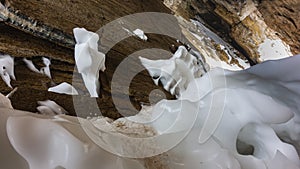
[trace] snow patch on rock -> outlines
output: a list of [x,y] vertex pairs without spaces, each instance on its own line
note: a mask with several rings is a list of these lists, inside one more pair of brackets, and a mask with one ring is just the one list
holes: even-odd
[[145,35],[144,31],[140,29],[137,29],[132,32],[141,39],[145,41],[147,41],[148,37]]
[[262,61],[280,59],[285,58],[291,56],[292,56],[292,54],[290,50],[290,47],[284,43],[281,39],[276,39],[274,40],[266,38],[264,42],[260,44],[258,49],[260,56],[260,60]]

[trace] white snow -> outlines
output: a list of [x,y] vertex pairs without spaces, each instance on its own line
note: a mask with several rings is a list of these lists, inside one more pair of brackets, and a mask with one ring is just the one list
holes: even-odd
[[[235,64],[229,64],[217,57],[212,57],[214,56],[218,56],[216,50],[217,49],[211,49],[211,54],[209,55],[203,55],[205,59],[205,63],[207,63],[211,69],[218,67],[223,68],[229,70],[242,70],[242,68]],[[237,58],[240,64],[245,68],[247,68],[251,66],[241,59],[239,58]],[[200,37],[200,36],[196,34],[191,32],[192,35],[200,41],[202,41],[204,37]],[[232,57],[227,51],[228,56],[231,61]],[[223,50],[225,50],[225,48],[223,45]]]
[[[249,68],[250,64],[236,55],[234,52],[235,49],[233,48],[221,38],[216,34],[199,22],[195,20],[191,20],[192,24],[196,26],[195,30],[191,29],[187,31],[192,35],[193,37],[194,35],[195,40],[193,40],[193,44],[199,51],[199,49],[203,49],[202,51],[200,50],[200,51],[203,55],[207,64],[212,68],[219,67],[229,70],[233,70],[235,71]],[[225,52],[228,58],[228,63],[220,59],[216,50],[213,44],[219,45],[221,49]],[[232,59],[236,59],[239,63],[240,66],[234,63],[235,64],[229,64]]]
[[85,30],[87,29],[81,28],[74,28],[73,32],[76,40],[75,51],[75,60],[77,68],[79,73],[81,73],[84,83],[89,92],[91,97],[98,97],[100,91],[99,72],[100,70],[103,71],[105,70],[105,54],[101,52],[98,51],[98,42],[99,38],[98,34]]
[[128,29],[124,27],[121,28],[126,31],[129,35],[134,35],[134,33]]
[[48,89],[49,92],[53,92],[62,94],[73,95],[78,95],[78,93],[76,89],[71,85],[68,83],[64,82],[56,86],[52,87]]
[[[28,169],[22,160],[24,158],[29,165],[30,169],[37,169],[41,168],[52,169],[58,167],[79,169],[84,168],[95,169],[100,167],[104,169],[119,168],[130,169],[135,168],[144,169],[144,159],[130,158],[125,157],[146,157],[160,153],[167,153],[163,158],[157,157],[158,161],[167,165],[166,169],[198,168],[209,169],[214,168],[229,169],[300,169],[299,155],[294,147],[300,147],[300,104],[300,89],[299,84],[300,76],[296,69],[300,62],[300,55],[281,60],[265,62],[243,71],[232,71],[216,68],[191,82],[187,88],[177,100],[163,100],[150,107],[144,107],[140,114],[126,118],[121,118],[115,121],[103,117],[85,119],[61,115],[46,117],[1,106],[0,111],[0,125],[1,153],[9,154],[15,158],[13,162],[0,159],[1,165],[14,165],[18,168]],[[237,151],[236,140],[254,146],[254,153],[249,155],[242,155]],[[142,137],[133,137],[137,134],[145,134],[147,131],[157,131]],[[7,102],[7,98],[0,94],[0,103]],[[133,134],[129,138],[126,134]]]
[[226,62],[221,60],[217,58],[218,59],[210,57],[206,57],[205,60],[206,58],[206,62],[211,68],[211,69],[215,68],[219,68],[217,67],[222,68],[228,70],[236,70],[234,71],[242,70],[242,68],[235,64],[231,65],[227,63]]
[[12,91],[9,91],[11,92],[6,95],[7,98],[11,98],[18,89],[18,87],[15,87]]
[[262,44],[260,44],[258,49],[260,56],[261,61],[271,60],[278,59],[286,58],[287,57],[292,56],[292,54],[290,50],[290,47],[283,42],[282,40],[278,39],[274,40],[270,39],[266,39]]
[[40,71],[40,72],[44,74],[51,79],[50,66],[51,62],[48,58],[42,57],[43,62],[45,66],[46,67],[42,67]]
[[2,79],[6,84],[8,87],[12,88],[11,83],[10,85],[11,79],[16,80],[14,73],[14,58],[8,55],[0,55],[0,75]]
[[139,29],[136,29],[132,32],[141,39],[145,41],[147,41],[148,37],[146,36],[143,30]]
[[[158,162],[166,165],[162,169],[202,168],[207,169],[217,168],[226,169],[300,169],[299,155],[296,150],[300,150],[300,87],[299,83],[300,79],[299,69],[300,55],[274,61],[267,61],[242,71],[230,71],[217,67],[204,74],[197,74],[202,70],[200,66],[194,62],[196,57],[181,46],[171,59],[153,61],[141,58],[142,63],[148,70],[152,77],[159,77],[180,79],[181,91],[177,100],[163,100],[150,107],[144,107],[139,115],[113,120],[101,117],[85,119],[63,115],[66,111],[60,106],[54,102],[49,100],[37,102],[40,106],[39,110],[50,116],[44,116],[13,109],[7,97],[0,95],[0,141],[1,157],[6,156],[13,157],[13,161],[0,158],[1,165],[22,169],[53,169],[61,168],[80,169],[84,168],[91,169],[101,168],[106,169],[122,168],[127,169],[146,169],[146,158],[155,155],[166,155],[161,158],[157,157]],[[90,77],[97,79],[97,71],[104,66],[104,56],[95,51],[97,36],[87,36],[87,31],[81,30],[76,33],[78,46],[75,53],[78,64],[78,70],[82,73],[90,73],[90,67],[95,68]],[[254,147],[254,154],[244,155],[239,153],[236,146],[238,140],[244,143],[243,149],[250,145]],[[170,89],[169,79],[163,82],[165,89]],[[94,59],[99,62],[94,66],[92,62],[94,56],[103,56],[99,59]]]
[[38,101],[38,105],[39,105],[37,109],[38,109],[38,111],[42,114],[46,114],[50,115],[47,113],[51,112],[51,113],[53,112],[54,114],[49,114],[51,115],[62,114],[66,114],[67,112],[66,110],[56,103],[54,101],[50,100],[47,100],[43,101]]
[[201,56],[195,56],[188,52],[184,46],[180,46],[176,52],[173,57],[167,60],[151,60],[144,58],[140,57],[142,65],[146,68],[153,79],[155,84],[158,85],[159,80],[163,85],[164,89],[168,91],[173,95],[179,96],[182,91],[186,89],[187,85],[195,78],[201,77],[206,71],[205,63],[201,60]]
[[122,28],[124,30],[131,36],[133,35],[145,41],[149,40],[148,39],[148,38],[145,34],[143,30],[139,29],[135,29],[134,31],[129,30],[129,29],[124,27],[123,25]]
[[[183,132],[188,130],[189,124],[193,126],[185,139],[173,148],[169,153],[178,158],[183,157],[178,162],[170,163],[169,168],[194,168],[199,166],[199,162],[206,168],[220,167],[221,168],[252,168],[270,168],[277,159],[286,164],[285,168],[300,168],[299,156],[296,151],[295,146],[299,149],[300,133],[300,108],[299,104],[300,100],[299,74],[295,69],[300,62],[300,55],[283,60],[268,62],[253,67],[245,71],[239,71],[233,72],[219,68],[213,69],[202,77],[198,78],[191,82],[187,88],[176,101],[161,101],[152,107],[153,117],[147,124],[152,126],[158,132],[160,136]],[[254,146],[254,154],[246,156],[238,153],[236,147],[236,143],[238,139],[246,144]],[[198,116],[194,124],[190,119],[196,111]],[[138,123],[140,117],[129,117]],[[276,165],[274,169],[282,169],[282,167]],[[219,160],[209,161],[217,156]],[[192,104],[186,102],[184,100],[190,100]],[[194,111],[192,107],[199,108]],[[284,143],[281,139],[289,141]],[[198,138],[198,143],[193,139]],[[221,163],[226,159],[227,163]],[[160,67],[168,66],[161,64]],[[171,139],[170,143],[176,142]],[[205,146],[208,150],[204,151]],[[181,109],[176,106],[180,105]],[[181,114],[185,111],[185,115]],[[164,114],[157,114],[159,112]]]
[[[249,168],[252,166],[257,166],[254,168],[270,168],[279,157],[282,163],[289,164],[286,168],[299,168],[300,165],[299,156],[294,146],[299,149],[300,133],[300,107],[298,104],[300,101],[300,88],[298,82],[300,78],[299,74],[295,69],[300,62],[300,55],[283,60],[268,62],[253,67],[245,71],[240,71],[232,72],[216,67],[202,77],[198,78],[190,82],[186,90],[181,90],[181,94],[177,101],[161,101],[149,109],[152,113],[152,120],[147,114],[147,123],[144,122],[145,118],[141,117],[145,113],[127,118],[136,122],[142,122],[153,127],[157,131],[160,136],[183,132],[188,130],[189,124],[193,126],[186,139],[169,152],[169,153],[176,157],[183,157],[180,162],[171,163],[169,167],[174,168],[183,168],[194,168],[198,166],[201,157],[201,164],[206,168],[218,167],[225,168]],[[236,149],[236,145],[237,139],[249,145],[254,146],[254,154],[250,156],[245,156],[238,153]],[[143,65],[149,70],[151,77],[154,71],[150,68],[165,68],[171,65],[169,62],[163,61],[157,62],[153,61],[149,67],[149,64]],[[208,149],[214,150],[209,157],[207,151],[203,151],[204,147],[208,147],[213,143],[217,144]],[[190,120],[196,110],[198,117],[194,123]],[[205,158],[212,159],[217,156],[224,160],[219,161],[215,159],[213,163]],[[199,139],[197,144],[191,144],[198,135]],[[175,75],[184,76],[184,73],[174,73]],[[182,115],[182,112],[188,112],[189,116]],[[186,103],[184,100],[190,100],[193,104]],[[195,160],[182,160],[192,158],[195,156]],[[169,144],[177,141],[170,139]],[[222,163],[226,158],[228,163]],[[173,72],[172,69],[165,72]],[[199,108],[193,111],[193,107]],[[288,143],[282,141],[281,139],[288,141]],[[197,156],[194,152],[200,152]],[[277,135],[281,135],[280,139]]]

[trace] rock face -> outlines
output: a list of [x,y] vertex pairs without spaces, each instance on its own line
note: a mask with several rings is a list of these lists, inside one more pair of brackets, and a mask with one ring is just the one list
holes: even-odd
[[[73,48],[74,42],[72,31],[73,27],[84,27],[91,31],[96,31],[103,26],[113,20],[126,15],[138,12],[157,12],[170,13],[169,9],[163,5],[161,1],[157,0],[141,2],[136,0],[124,1],[67,1],[56,2],[47,0],[37,1],[21,1],[10,0],[6,1],[1,1],[0,16],[1,20],[0,27],[0,52],[15,56],[15,73],[17,80],[12,82],[12,87],[18,87],[18,91],[11,98],[14,108],[36,112],[37,101],[50,99],[58,103],[68,111],[72,115],[76,115],[73,105],[73,100],[71,96],[58,94],[47,92],[48,87],[65,82],[72,83],[73,74],[79,77],[74,68],[74,63]],[[111,97],[110,84],[114,71],[122,60],[135,51],[147,48],[160,48],[168,51],[171,45],[176,43],[176,40],[169,37],[149,34],[150,41],[144,41],[134,37],[127,38],[116,45],[106,54],[106,71],[100,75],[102,80],[101,85],[101,96],[97,101],[103,115],[115,118],[121,117],[115,108]],[[141,102],[147,103],[149,101],[147,97],[152,90],[158,88],[153,83],[151,78],[146,71],[143,71],[133,78],[129,91],[126,91],[130,98],[132,104],[139,110]],[[52,63],[50,66],[53,79],[52,80],[44,76],[30,71],[25,65],[22,60],[23,57],[30,59],[38,66],[42,66],[41,58],[42,56],[50,58]],[[0,82],[0,91],[5,94],[9,93],[11,89],[5,86],[4,82]],[[133,110],[127,110],[128,114],[132,114]],[[166,92],[167,98],[173,98]],[[85,101],[90,99],[87,95],[86,97]],[[125,99],[120,96],[119,100]],[[82,87],[83,92],[85,92],[83,85]],[[93,105],[90,110],[85,111],[92,111]]]
[[[299,11],[299,1],[291,0],[287,1],[277,0],[271,2],[267,1],[255,1],[251,0],[235,1],[220,0],[198,1],[193,0],[181,1],[182,0],[172,1],[165,0],[165,4],[179,15],[191,18],[198,16],[204,22],[212,28],[228,41],[241,51],[245,55],[246,55],[252,64],[258,63],[264,60],[272,59],[266,56],[269,55],[276,55],[272,58],[281,58],[290,55],[299,53],[299,32],[299,22],[297,18],[300,16]],[[263,47],[268,48],[268,53],[259,49]],[[291,52],[289,45],[291,46]]]
[[288,44],[291,46],[291,51],[295,54],[299,54],[300,52],[300,22],[299,18],[300,14],[299,8],[300,10],[300,1],[296,0],[276,0],[269,3],[267,1],[263,1],[259,4],[258,9],[261,13],[267,25],[274,30],[278,32],[278,36]]
[[[80,77],[74,69],[74,63],[73,49],[75,44],[72,32],[73,27],[83,27],[91,31],[96,31],[107,23],[123,16],[140,12],[160,12],[170,14],[174,13],[188,20],[194,18],[206,25],[236,49],[241,57],[246,56],[251,64],[255,64],[265,59],[261,57],[263,52],[258,50],[262,44],[278,47],[278,43],[284,49],[276,53],[289,53],[287,44],[290,45],[292,53],[299,53],[299,15],[299,2],[295,0],[284,1],[276,0],[272,3],[248,0],[239,1],[215,0],[206,1],[202,0],[152,0],[148,1],[132,0],[125,1],[121,0],[98,0],[92,1],[70,0],[57,1],[45,0],[36,1],[26,0],[0,0],[0,52],[12,55],[15,59],[15,72],[17,80],[12,82],[12,87],[18,87],[18,91],[11,97],[14,108],[23,110],[36,111],[37,101],[50,99],[56,101],[72,115],[76,115],[73,104],[73,100],[71,96],[64,95],[47,92],[48,87],[65,82],[72,83],[72,75]],[[110,87],[114,72],[120,63],[129,55],[139,50],[151,48],[157,48],[169,51],[171,46],[176,44],[176,40],[166,36],[155,34],[147,34],[148,42],[135,37],[126,38],[112,47],[106,55],[106,72],[101,74],[101,97],[96,100],[104,116],[115,118],[120,117],[112,100]],[[117,91],[116,95],[120,95],[119,99],[122,104],[123,94],[129,95],[130,100],[136,109],[140,109],[140,104],[150,102],[148,97],[153,89],[163,89],[154,85],[151,78],[145,70],[136,75],[131,83],[128,91]],[[49,57],[52,63],[50,66],[53,80],[28,70],[22,60],[23,56],[31,60],[39,67],[43,66],[40,57]],[[183,32],[182,41],[195,45],[194,41],[198,41],[189,33]],[[215,55],[229,63],[237,63],[241,67],[235,57],[229,61],[224,53],[218,51]],[[177,29],[182,29],[189,24],[183,19],[182,22],[171,26]],[[4,82],[0,82],[0,92],[6,94],[12,90],[5,86]],[[87,95],[86,98],[80,98],[88,104],[90,99]],[[166,98],[174,98],[165,92]],[[130,115],[133,111],[129,109],[126,114]],[[87,93],[81,85],[82,93]],[[223,48],[216,44],[215,48]],[[92,111],[93,106],[90,108],[87,112]],[[128,103],[124,103],[124,110]],[[175,16],[173,21],[177,22]],[[170,58],[170,54],[165,56]]]
[[120,0],[104,1],[97,0],[92,2],[88,2],[77,0],[67,0],[56,2],[48,0],[36,1],[24,0],[26,1],[8,0],[3,3],[4,7],[0,13],[0,18],[8,24],[39,37],[46,39],[64,46],[72,48],[74,44],[72,33],[73,27],[84,27],[89,30],[95,31],[111,21],[120,17],[131,14],[141,12],[170,12],[159,0],[156,0],[141,2],[137,0],[124,1]]

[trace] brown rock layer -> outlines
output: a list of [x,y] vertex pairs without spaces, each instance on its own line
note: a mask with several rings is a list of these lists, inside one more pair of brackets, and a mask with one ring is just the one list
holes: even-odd
[[[17,93],[12,97],[13,106],[18,109],[34,111],[37,105],[36,101],[50,99],[60,104],[74,116],[73,97],[46,92],[48,87],[64,82],[72,83],[74,67],[73,47],[75,43],[72,33],[73,27],[84,27],[92,31],[96,31],[106,24],[120,17],[139,12],[155,12],[172,13],[160,0],[152,0],[148,1],[132,0],[123,1],[119,0],[94,0],[90,1],[70,0],[57,1],[45,0],[34,1],[30,0],[2,0],[1,3],[5,5],[0,7],[0,52],[9,54],[16,57],[15,73],[18,81],[12,81],[13,86],[19,88]],[[258,44],[264,40],[265,36],[260,31],[272,29],[278,32],[267,36],[279,37],[291,46],[294,53],[299,53],[300,40],[299,27],[299,2],[295,0],[284,1],[276,0],[274,2],[245,0],[246,1],[228,1],[180,0],[174,1],[164,0],[166,4],[176,13],[187,18],[199,17],[202,22],[246,56],[252,64],[259,62],[256,49]],[[168,50],[171,45],[175,43],[175,39],[154,34],[146,34],[150,39],[146,42],[134,37],[128,38],[116,44],[107,54],[106,65],[107,69],[105,73],[101,73],[101,98],[96,100],[103,114],[113,118],[120,117],[111,98],[111,80],[118,65],[129,55],[141,49],[156,48]],[[134,77],[130,85],[129,91],[116,91],[122,105],[128,115],[136,111],[128,109],[125,95],[129,95],[132,104],[139,110],[141,102],[149,102],[148,96],[152,90],[158,88],[153,83],[147,72],[143,71]],[[37,65],[42,66],[41,60],[42,56],[51,58],[52,63],[51,68],[53,80],[29,71],[21,60],[22,57],[32,58]],[[89,105],[89,98],[80,78],[73,81],[79,87],[79,91],[87,96],[77,99]],[[12,90],[5,86],[4,82],[0,82],[0,91],[5,94]],[[92,104],[85,112],[94,113]],[[81,77],[75,73],[75,77]],[[169,99],[171,96],[165,93]]]
[[169,0],[165,0],[164,3],[177,14],[184,16],[187,18],[200,18],[199,20],[203,22],[221,37],[231,44],[246,56],[247,56],[250,63],[254,64],[261,61],[260,54],[257,50],[260,44],[264,42],[267,39],[282,39],[287,44],[291,46],[291,51],[295,54],[300,53],[299,48],[300,44],[299,37],[300,32],[299,27],[299,16],[300,2],[296,0],[289,0],[285,1],[283,0],[267,1],[245,0],[239,1],[217,0],[211,0],[207,1],[201,0],[177,0],[173,1]]
[[[79,116],[86,116],[96,111],[97,105],[93,105],[93,98],[89,97],[87,92],[82,83],[80,76],[75,72],[74,74],[73,38],[71,42],[69,37],[73,37],[72,32],[73,27],[84,27],[94,32],[107,23],[122,16],[138,12],[145,12],[154,11],[166,13],[170,13],[170,11],[160,0],[142,1],[137,0],[121,1],[117,0],[109,1],[103,1],[99,0],[91,1],[68,0],[60,1],[40,0],[42,1],[26,1],[8,0],[6,1],[1,1],[11,13],[8,15],[1,8],[0,16],[4,20],[0,25],[0,52],[9,54],[15,57],[15,73],[17,80],[12,82],[12,87],[18,87],[18,91],[11,97],[14,108],[24,110],[36,112],[37,101],[50,99],[56,102],[66,109],[72,115],[76,115],[74,108],[72,96],[58,94],[47,92],[48,87],[64,82],[72,83],[73,74],[77,77],[73,83],[84,96],[76,96],[76,103],[84,104],[80,111],[87,113]],[[111,95],[110,83],[115,70],[121,61],[133,52],[143,49],[150,48],[157,48],[168,50],[171,45],[176,43],[175,39],[154,34],[147,34],[149,40],[145,42],[135,37],[128,38],[116,44],[113,48],[109,50],[106,56],[106,72],[100,74],[101,78],[101,97],[96,100],[102,114],[112,118],[117,118],[121,116],[116,109],[113,101]],[[131,110],[128,104],[132,104],[138,111],[140,108],[140,104],[149,102],[148,94],[154,89],[164,90],[154,85],[151,78],[145,70],[135,76],[129,87],[129,91],[116,91],[117,98],[124,110],[123,115],[132,115],[137,110]],[[22,57],[29,57],[37,66],[42,66],[41,60],[41,56],[50,58],[52,63],[50,67],[53,79],[51,80],[46,77],[28,70],[22,60]],[[1,80],[0,85],[0,91],[5,94],[9,93],[10,89]],[[50,31],[57,30],[62,33],[59,38]],[[130,101],[123,97],[129,94]],[[166,91],[167,98],[173,98]],[[41,29],[41,33],[36,31]]]
[[278,36],[291,46],[291,49],[294,54],[299,54],[300,52],[300,19],[299,21],[300,15],[300,1],[298,0],[275,0],[271,2],[269,1],[263,1],[259,4],[258,9],[262,14],[264,20],[269,27],[278,32]]

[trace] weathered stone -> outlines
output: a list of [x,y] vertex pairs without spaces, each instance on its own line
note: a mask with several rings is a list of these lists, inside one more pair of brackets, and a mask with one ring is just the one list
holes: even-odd
[[201,23],[193,21],[191,22],[181,17],[177,17],[179,23],[181,28],[184,35],[201,54],[206,62],[207,64],[211,64],[210,67],[212,68],[217,66],[221,67],[225,65],[228,65],[227,69],[235,70],[247,68],[249,65],[246,58],[237,50],[232,46],[219,37],[213,32],[203,25]]
[[[265,60],[265,56],[261,53],[259,49],[261,45],[265,43],[265,41],[270,40],[274,41],[281,40],[276,34],[276,32],[272,29],[265,23],[264,19],[261,14],[258,10],[254,1],[250,0],[246,0],[242,2],[217,1],[216,2],[218,5],[215,10],[218,15],[228,22],[231,26],[231,35],[235,40],[248,54],[251,60],[257,63]],[[287,50],[289,50],[289,46],[282,42],[285,47],[287,51],[286,54],[288,56],[292,54]],[[218,12],[220,7],[228,11],[225,15],[221,12]],[[273,60],[277,58],[277,56],[273,56]],[[277,49],[272,49],[270,46],[270,50],[275,50]]]
[[[199,16],[203,22],[210,26],[220,36],[232,45],[247,57],[251,64],[255,64],[265,59],[259,49],[262,44],[269,40],[278,42],[283,49],[281,49],[287,56],[292,54],[289,50],[289,45],[291,45],[293,54],[299,53],[299,29],[297,29],[299,25],[299,9],[299,2],[295,0],[284,1],[278,0],[271,3],[270,1],[259,1],[247,0],[239,1],[217,0],[211,0],[207,1],[201,0],[188,0],[184,1],[180,0],[173,1],[165,0],[165,4],[177,14],[192,18],[196,16]],[[271,47],[270,45],[270,50],[276,50]],[[288,24],[281,24],[286,22]],[[229,37],[225,35],[231,35]]]
[[[172,13],[160,0],[143,1],[135,0],[124,1],[120,0],[106,1],[97,0],[93,1],[68,0],[58,1],[43,0],[37,1],[1,0],[0,13],[0,52],[9,54],[15,57],[16,63],[15,69],[17,80],[12,82],[13,86],[19,88],[17,93],[12,97],[12,103],[15,108],[23,110],[35,111],[37,105],[36,101],[50,99],[60,104],[74,116],[73,97],[47,92],[47,88],[65,81],[78,86],[81,93],[86,95],[79,99],[88,103],[89,98],[80,78],[72,81],[74,70],[73,48],[74,42],[71,30],[75,27],[84,27],[91,31],[96,31],[106,24],[120,17],[138,12],[154,12]],[[233,1],[223,0],[219,1],[211,0],[207,1],[201,0],[178,0],[172,1],[167,0],[163,2],[177,14],[187,19],[196,18],[210,28],[226,41],[242,53],[239,57],[247,56],[250,62],[254,64],[260,61],[257,48],[266,38],[277,39],[281,38],[291,46],[294,53],[299,53],[299,20],[297,20],[299,4],[296,0],[283,1],[277,0],[272,3],[248,0],[240,1]],[[110,87],[113,74],[120,63],[129,55],[139,50],[149,48],[157,48],[168,50],[176,40],[169,37],[152,34],[147,34],[150,40],[145,42],[133,37],[128,38],[118,43],[107,53],[106,66],[106,72],[101,74],[101,97],[97,101],[102,113],[107,116],[114,118],[120,117],[112,100]],[[156,88],[147,72],[144,71],[135,76],[128,91],[116,91],[123,108],[128,108],[128,104],[123,96],[127,94],[135,108],[139,110],[141,102],[149,102],[148,97],[149,93]],[[29,71],[19,57],[30,57],[38,66],[42,66],[40,60],[42,56],[51,58],[52,63],[51,68],[53,81],[43,76]],[[11,90],[1,81],[0,90],[5,95]],[[227,58],[222,50],[217,50],[217,56],[227,62]],[[187,31],[183,33],[188,38],[184,42],[195,40]],[[126,114],[133,114],[133,110],[128,109]],[[85,112],[93,111],[93,104],[90,109]],[[179,28],[185,25],[174,25]],[[101,37],[101,41],[109,38]],[[213,47],[218,49],[221,47],[217,45]],[[77,73],[75,69],[75,76],[80,77]],[[237,62],[235,58],[230,62]],[[168,98],[173,98],[166,93]]]
[[27,57],[42,56],[46,56],[56,60],[66,62],[72,64],[74,64],[73,50],[63,47],[60,46],[52,43],[47,40],[41,39],[31,35],[9,26],[3,23],[0,23],[0,50],[1,52],[9,54],[15,57]]
[[69,0],[59,1],[46,0],[38,1],[25,0],[21,1],[17,0],[6,0],[2,2],[5,8],[0,9],[0,18],[10,25],[39,37],[67,47],[73,48],[74,44],[72,33],[73,28],[78,27],[83,27],[91,31],[96,31],[106,24],[120,17],[131,14],[141,12],[160,12],[169,13],[170,11],[158,0],[145,1],[142,3],[138,0],[133,0],[125,1],[121,0],[103,1],[99,0],[93,1]]
[[[140,12],[144,12],[155,11],[159,12],[170,13],[169,9],[163,5],[161,1],[157,0],[141,2],[137,0],[123,1],[68,1],[68,0],[57,2],[45,0],[39,1],[21,1],[9,0],[2,2],[7,7],[0,9],[0,15],[3,21],[0,25],[0,52],[10,54],[16,58],[15,73],[17,80],[12,82],[12,87],[18,87],[18,91],[11,97],[14,108],[36,112],[37,101],[50,99],[56,102],[66,109],[72,115],[77,115],[74,109],[72,96],[52,93],[47,91],[48,87],[64,82],[73,83],[84,96],[76,96],[81,103],[86,105],[90,109],[83,109],[87,114],[80,116],[86,116],[94,111],[95,105],[88,105],[92,103],[82,82],[80,77],[74,69],[74,63],[73,48],[74,42],[65,37],[72,37],[72,29],[75,27],[84,27],[91,31],[95,31],[105,24],[125,15]],[[116,44],[113,48],[109,50],[106,56],[106,71],[100,74],[101,86],[101,97],[96,100],[103,115],[113,118],[117,118],[121,116],[116,109],[111,96],[110,83],[115,70],[121,61],[129,55],[138,50],[149,48],[160,48],[168,51],[170,46],[177,42],[173,39],[165,36],[146,34],[151,39],[145,42],[135,37],[128,38]],[[122,93],[122,91],[117,91],[117,99],[124,105],[120,105],[126,110],[124,115],[131,115],[140,109],[141,103],[149,103],[149,93],[154,89],[164,90],[154,85],[151,78],[145,70],[135,76],[129,87],[129,91]],[[40,67],[42,66],[41,59],[42,56],[50,58],[52,63],[50,67],[53,79],[51,80],[44,76],[30,71],[22,61],[21,57],[29,57]],[[9,93],[11,89],[5,86],[4,82],[0,82],[0,91],[5,94]],[[128,94],[130,99],[129,103],[132,104],[135,110],[128,109],[128,100],[124,99],[124,94]],[[61,34],[58,36],[50,32],[57,29]],[[74,82],[72,78],[74,74],[77,78]],[[166,92],[165,95],[169,98],[173,98]]]
[[278,32],[278,36],[288,44],[291,46],[291,51],[295,54],[299,54],[300,52],[300,19],[299,21],[300,13],[300,1],[298,0],[275,0],[271,2],[267,1],[263,1],[258,5],[258,9],[262,15],[266,24],[271,28],[277,32]]

